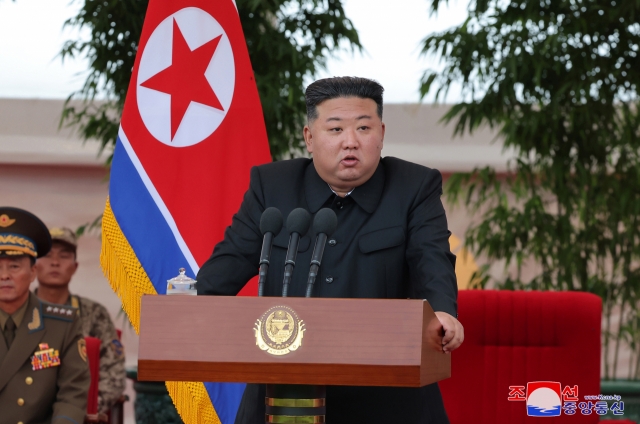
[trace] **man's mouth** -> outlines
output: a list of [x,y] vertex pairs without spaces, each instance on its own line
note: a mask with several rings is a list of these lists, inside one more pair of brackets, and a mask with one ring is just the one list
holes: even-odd
[[341,162],[342,164],[346,166],[353,166],[357,164],[358,163],[358,159],[354,156],[350,155],[346,156],[341,160]]

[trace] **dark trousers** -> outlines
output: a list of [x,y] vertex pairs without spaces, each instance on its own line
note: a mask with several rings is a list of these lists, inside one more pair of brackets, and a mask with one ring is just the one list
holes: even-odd
[[[352,424],[357,423],[378,424],[398,423],[409,424],[449,424],[437,383],[419,388],[360,387],[332,386],[327,386],[327,411],[326,420],[328,424]],[[265,420],[265,398],[266,392],[265,385],[248,384],[242,399],[235,424],[263,424]]]

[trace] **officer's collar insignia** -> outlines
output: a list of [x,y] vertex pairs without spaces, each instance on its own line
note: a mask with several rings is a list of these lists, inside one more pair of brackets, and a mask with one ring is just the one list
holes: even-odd
[[33,370],[39,370],[57,366],[60,366],[61,363],[59,355],[59,351],[49,347],[48,343],[39,343],[39,350],[35,352],[31,359],[32,367]]
[[40,312],[38,308],[37,307],[33,309],[33,314],[31,322],[28,323],[28,329],[32,331],[38,330],[41,326],[42,322]]
[[71,306],[77,309],[78,309],[78,315],[80,315],[80,305],[78,297],[74,295],[72,295],[71,298]]
[[43,315],[46,317],[59,319],[67,321],[73,321],[73,316],[76,310],[75,308],[69,306],[50,304],[44,304],[46,305],[43,310]]
[[0,227],[5,228],[11,225],[15,222],[15,219],[11,219],[7,214],[3,214],[1,215],[0,216]]

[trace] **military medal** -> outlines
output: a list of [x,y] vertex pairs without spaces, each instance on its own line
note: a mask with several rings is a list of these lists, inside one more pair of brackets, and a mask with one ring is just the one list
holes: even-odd
[[59,351],[49,347],[48,343],[42,343],[38,345],[40,350],[35,352],[31,359],[32,367],[33,371],[52,367],[59,366],[61,362],[60,363]]

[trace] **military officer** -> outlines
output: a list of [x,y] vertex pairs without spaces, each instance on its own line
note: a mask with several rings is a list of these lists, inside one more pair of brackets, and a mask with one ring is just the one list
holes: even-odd
[[43,302],[29,291],[29,285],[36,278],[35,259],[47,254],[51,246],[51,238],[47,229],[40,219],[25,210],[9,207],[0,207],[0,329],[2,333],[0,340],[0,423],[25,423],[82,424],[85,418],[90,377],[87,361],[86,347],[76,310],[68,306],[55,305]]
[[50,233],[52,240],[52,248],[45,256],[38,259],[36,263],[38,286],[36,294],[40,299],[51,303],[68,305],[78,309],[83,335],[97,338],[101,340],[100,358],[100,376],[98,392],[98,412],[107,414],[110,409],[122,396],[125,388],[126,380],[124,349],[117,334],[114,324],[106,308],[99,303],[87,298],[70,293],[69,284],[78,267],[77,256],[77,237],[71,229],[63,227],[50,228]]

